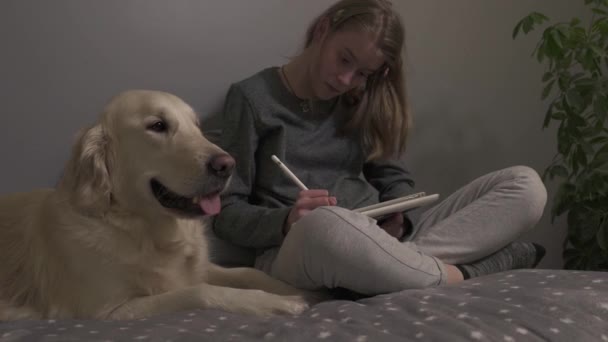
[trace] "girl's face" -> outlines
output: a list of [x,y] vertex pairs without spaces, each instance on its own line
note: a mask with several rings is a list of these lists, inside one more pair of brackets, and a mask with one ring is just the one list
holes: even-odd
[[352,29],[344,29],[330,33],[327,28],[327,22],[322,22],[318,25],[313,48],[316,53],[313,53],[310,68],[310,72],[313,92],[317,99],[325,100],[333,98],[356,88],[364,86],[368,77],[380,68],[385,62],[384,56],[376,44],[376,37],[373,33]]

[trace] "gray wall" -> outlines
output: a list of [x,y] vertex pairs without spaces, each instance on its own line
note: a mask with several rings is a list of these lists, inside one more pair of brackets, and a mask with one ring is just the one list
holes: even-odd
[[[93,122],[108,99],[119,91],[131,88],[145,88],[169,91],[183,98],[213,124],[212,114],[219,112],[228,85],[267,66],[284,63],[288,57],[297,53],[308,22],[333,0],[224,0],[220,1],[184,0],[53,0],[3,0],[0,4],[0,109],[0,151],[1,161],[0,194],[54,185],[68,156],[75,131]],[[532,10],[540,10],[553,17],[565,19],[583,12],[582,1],[566,0],[506,1],[502,0],[416,1],[393,0],[403,18],[407,28],[409,92],[415,116],[415,129],[410,141],[409,156],[421,190],[447,194],[483,173],[516,164],[526,164],[541,172],[554,153],[554,131],[540,131],[545,106],[539,99],[542,67],[529,57],[539,34],[512,41],[510,32],[517,21]],[[538,228],[523,239],[540,241],[548,247],[548,255],[541,267],[561,268],[561,243],[566,228],[562,219],[550,225],[547,211]],[[549,184],[550,198],[555,192],[554,184]]]

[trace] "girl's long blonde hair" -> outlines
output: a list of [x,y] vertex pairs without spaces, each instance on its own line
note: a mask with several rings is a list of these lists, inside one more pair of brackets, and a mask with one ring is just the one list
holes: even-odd
[[407,99],[402,56],[404,49],[404,29],[399,17],[388,0],[340,0],[315,19],[309,27],[306,35],[305,48],[313,43],[315,29],[326,17],[329,22],[329,34],[346,28],[362,30],[374,33],[377,38],[377,45],[384,55],[385,63],[379,70],[369,77],[363,89],[356,89],[342,96],[342,101],[349,111],[342,128],[345,132],[359,135],[368,160],[380,159],[400,155],[405,151],[407,137],[411,121]]

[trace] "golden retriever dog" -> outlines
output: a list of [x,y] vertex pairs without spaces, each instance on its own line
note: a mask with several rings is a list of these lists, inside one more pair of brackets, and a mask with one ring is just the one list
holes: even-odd
[[308,293],[294,288],[252,268],[223,268],[210,263],[204,233],[206,217],[220,212],[220,195],[230,178],[234,164],[232,157],[204,137],[193,109],[174,95],[157,91],[131,90],[120,94],[109,102],[97,123],[80,134],[64,173],[56,188],[0,196],[0,320],[31,318],[127,319],[197,308],[216,308],[234,312],[260,315],[279,314],[298,314],[309,307],[305,299]]

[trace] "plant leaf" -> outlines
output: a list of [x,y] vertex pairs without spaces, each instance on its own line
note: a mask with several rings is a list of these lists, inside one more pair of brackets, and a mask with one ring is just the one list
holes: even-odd
[[559,187],[555,196],[552,211],[552,219],[560,215],[569,210],[572,205],[572,201],[571,201],[573,193],[575,192],[576,188],[573,184],[567,182],[563,182]]
[[569,211],[567,221],[570,228],[569,234],[576,235],[576,239],[583,243],[587,243],[595,239],[600,225],[601,218],[598,214],[588,207],[581,204],[577,204]]
[[559,76],[558,80],[558,84],[560,91],[565,92],[566,92],[569,86],[570,79],[570,75],[567,73],[561,73]]
[[590,141],[590,143],[594,145],[600,143],[607,141],[608,141],[608,137],[597,136],[597,137],[592,138]]
[[523,32],[526,34],[530,32],[533,28],[534,24],[534,21],[532,17],[530,16],[528,16],[523,19],[522,28]]
[[[538,49],[537,54],[537,59],[539,63],[542,63],[546,55],[546,45],[545,43],[541,43]],[[607,59],[607,63],[608,65],[608,61]]]
[[558,151],[561,155],[565,156],[568,155],[572,147],[572,143],[570,134],[568,134],[568,130],[563,121],[562,121],[558,129]]
[[546,99],[549,95],[552,89],[555,82],[555,80],[553,80],[549,82],[543,89],[541,98],[542,100]]
[[558,165],[554,167],[552,171],[553,175],[558,176],[563,178],[567,178],[568,176],[568,171],[565,167],[561,165]]
[[562,51],[563,47],[558,32],[555,28],[551,27],[545,32],[549,33],[545,36],[546,46],[546,53],[548,57],[555,59],[561,58],[563,54]]
[[598,244],[602,250],[607,251],[608,251],[608,217],[604,217],[603,222],[598,231],[597,236],[597,240]]
[[604,143],[604,145],[600,148],[597,151],[593,157],[593,160],[603,164],[605,160],[608,161],[608,143]]
[[[580,111],[584,109],[584,101],[582,97],[580,95],[576,88],[571,88],[566,94],[566,99],[567,103],[571,106],[574,111]],[[583,123],[584,125],[584,120]]]
[[578,255],[567,258],[564,258],[564,269],[569,270],[579,270],[581,269],[581,265],[584,264],[582,254],[578,254]]
[[582,149],[583,149],[586,156],[590,156],[594,154],[593,145],[585,140],[582,140],[581,143]]
[[577,146],[576,155],[576,163],[582,167],[586,167],[587,163],[587,158],[585,153],[581,145],[579,145]]
[[570,77],[571,82],[577,82],[577,84],[582,84],[587,85],[587,84],[591,85],[595,84],[595,81],[592,79],[588,77],[584,78],[585,74],[586,73],[579,72],[577,73],[576,73]]
[[570,23],[570,25],[571,27],[579,25],[581,21],[580,20],[579,18],[573,18]]
[[559,28],[554,28],[556,29],[551,30],[551,37],[556,45],[558,47],[560,51],[564,48],[562,42],[562,33]]
[[606,54],[606,52],[600,47],[595,44],[590,44],[589,47],[594,54],[598,57],[604,57]]
[[523,24],[523,19],[516,24],[516,25],[513,31],[512,35],[512,39],[515,39],[519,33],[521,28]]
[[580,58],[580,62],[584,69],[590,71],[595,69],[595,65],[594,62],[595,56],[593,50],[589,48],[587,48]]
[[605,18],[598,19],[593,25],[593,29],[599,32],[601,36],[602,35],[606,35],[608,32],[608,17],[603,17]]
[[552,119],[559,120],[561,121],[567,119],[567,115],[563,112],[556,112],[551,115]]
[[546,112],[543,124],[543,128],[547,128],[553,116],[553,104],[551,104]]
[[[574,115],[570,117],[570,119],[572,123],[575,128],[585,127],[587,123],[585,119],[582,117],[578,115]],[[578,131],[577,132],[578,134]]]
[[572,248],[568,248],[564,250],[562,255],[563,255],[564,258],[570,258],[578,256],[581,254],[579,250]]
[[564,260],[564,268],[567,269],[579,269],[582,262],[584,256],[581,250],[577,248],[568,248],[566,249],[565,249],[562,255]]
[[545,21],[549,20],[549,18],[545,15],[539,12],[532,12],[530,16],[531,16],[535,24],[541,24]]
[[594,113],[600,124],[604,124],[603,123],[606,119],[608,111],[608,97],[605,95],[599,95],[595,100],[593,103],[594,109]]

